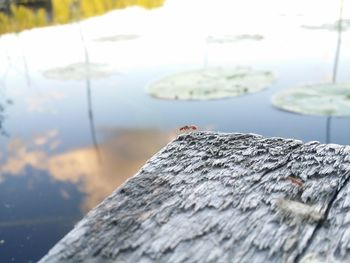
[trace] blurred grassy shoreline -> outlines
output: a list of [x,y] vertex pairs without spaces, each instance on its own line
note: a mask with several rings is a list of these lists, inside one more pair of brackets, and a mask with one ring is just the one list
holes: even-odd
[[6,9],[0,10],[0,34],[19,32],[23,30],[37,27],[41,27],[59,24],[65,24],[77,20],[104,14],[105,13],[112,10],[125,8],[131,6],[139,6],[148,9],[156,8],[162,6],[165,0],[26,0],[22,1],[17,1],[19,4],[10,3]]

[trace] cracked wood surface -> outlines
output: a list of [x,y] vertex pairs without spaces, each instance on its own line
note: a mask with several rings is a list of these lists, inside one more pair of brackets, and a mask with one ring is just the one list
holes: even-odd
[[326,145],[315,142],[303,143],[299,140],[276,138],[267,138],[252,134],[226,134],[207,132],[195,132],[181,135],[152,157],[138,173],[121,186],[98,206],[87,214],[40,262],[224,262],[350,262],[350,186],[348,182],[350,174],[350,147],[331,144]]

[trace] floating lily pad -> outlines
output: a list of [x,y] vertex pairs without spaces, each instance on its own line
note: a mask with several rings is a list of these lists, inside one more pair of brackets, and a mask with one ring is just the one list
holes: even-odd
[[213,43],[220,44],[231,43],[246,40],[251,40],[258,41],[263,39],[264,37],[261,35],[256,34],[252,35],[248,34],[243,34],[241,35],[232,35],[214,36],[208,36],[207,38],[207,42],[209,43]]
[[151,84],[148,88],[148,92],[151,96],[164,99],[195,100],[203,100],[218,99],[239,96],[244,94],[257,92],[265,88],[271,84],[275,78],[271,72],[267,71],[255,71],[249,68],[244,68],[239,67],[235,68],[211,68],[193,71],[172,75],[159,80]]
[[324,83],[322,84],[318,84],[298,87],[286,90],[278,94],[272,98],[272,104],[276,107],[280,109],[297,113],[309,115],[334,116],[350,116],[350,83],[340,84]]
[[[334,23],[325,24],[319,25],[303,25],[302,27],[306,29],[317,30],[321,30],[338,31],[339,29],[339,21],[337,21]],[[343,19],[341,25],[341,31],[346,31],[350,29],[350,19]]]
[[141,36],[134,34],[124,34],[126,35],[121,35],[109,36],[96,39],[95,41],[102,42],[117,42],[122,41],[133,40],[138,38]]
[[54,68],[44,72],[44,76],[51,79],[66,80],[83,80],[87,78],[87,76],[92,79],[98,79],[107,77],[115,73],[107,66],[109,65],[90,63],[89,64],[83,63],[75,63],[77,64],[72,64],[65,67]]

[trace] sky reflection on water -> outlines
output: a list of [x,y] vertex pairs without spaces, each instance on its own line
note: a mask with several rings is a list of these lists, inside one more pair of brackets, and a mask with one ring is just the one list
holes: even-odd
[[[70,151],[58,153],[54,150],[60,145],[59,132],[55,130],[50,131],[43,135],[35,137],[31,140],[25,141],[19,138],[13,139],[9,141],[0,166],[0,171],[1,175],[0,179],[2,184],[12,177],[25,177],[29,174],[38,177],[43,173],[50,177],[53,182],[62,182],[77,186],[78,191],[84,195],[80,208],[84,213],[94,207],[105,197],[112,192],[115,188],[126,180],[130,175],[134,173],[143,165],[146,160],[166,144],[174,135],[163,133],[159,131],[150,129],[146,130],[120,129],[122,130],[112,130],[106,131],[106,137],[104,141],[100,143],[99,147],[101,154],[101,160],[99,160],[94,148],[90,146],[72,149]],[[64,190],[60,191],[62,199],[70,199],[70,194]],[[27,190],[33,190],[29,180]],[[45,213],[45,209],[41,212]]]
[[[167,0],[162,8],[150,11],[135,7],[113,12],[77,23],[31,30],[20,33],[0,36],[0,103],[5,105],[3,128],[9,135],[0,137],[0,262],[9,262],[13,257],[15,262],[36,261],[73,226],[75,222],[138,170],[144,162],[176,136],[176,129],[186,124],[196,124],[200,129],[227,132],[251,132],[269,136],[291,137],[306,141],[315,140],[326,142],[328,136],[331,143],[350,144],[350,123],[348,118],[333,118],[328,132],[326,117],[306,116],[285,112],[272,107],[269,100],[278,91],[301,84],[331,81],[337,32],[304,29],[302,25],[318,25],[334,22],[338,15],[338,5],[331,1],[241,1]],[[243,65],[262,70],[271,70],[278,78],[269,88],[257,93],[230,99],[207,101],[182,101],[158,100],[147,95],[146,88],[153,81],[171,74],[206,67]],[[347,30],[343,34],[338,76],[338,82],[349,82],[350,36]],[[262,39],[219,44],[208,41],[208,37],[236,36],[241,34],[262,35]],[[344,18],[350,17],[350,7],[344,8]],[[8,99],[12,104],[3,104]]]
[[25,170],[25,176],[12,176],[8,174],[3,178],[0,187],[0,205],[1,209],[0,218],[0,234],[2,242],[0,240],[0,253],[2,262],[26,262],[30,261],[34,262],[45,253],[52,246],[68,231],[73,227],[75,223],[82,215],[79,208],[82,196],[75,185],[71,183],[54,181],[46,171],[27,166]]
[[9,263],[13,257],[16,262],[23,262],[30,259],[34,261],[44,254],[59,239],[88,211],[96,205],[142,166],[146,160],[167,143],[174,135],[150,129],[138,130],[128,129],[114,130],[105,130],[105,140],[99,145],[102,159],[98,160],[95,149],[90,146],[73,149],[69,151],[59,153],[56,149],[61,144],[59,131],[53,130],[29,140],[17,138],[10,140],[2,157],[0,167],[0,198],[1,202],[0,225],[0,239],[4,241],[0,246],[1,261]]

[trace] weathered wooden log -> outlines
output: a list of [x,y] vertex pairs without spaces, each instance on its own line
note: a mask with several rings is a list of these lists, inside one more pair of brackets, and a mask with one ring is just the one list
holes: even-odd
[[98,206],[86,215],[40,262],[241,262],[350,262],[350,183],[350,147],[331,144],[326,145],[315,142],[303,143],[297,140],[277,138],[267,138],[252,134],[223,134],[207,132],[198,132],[181,135],[148,161],[144,167]]

